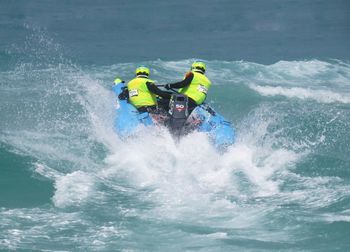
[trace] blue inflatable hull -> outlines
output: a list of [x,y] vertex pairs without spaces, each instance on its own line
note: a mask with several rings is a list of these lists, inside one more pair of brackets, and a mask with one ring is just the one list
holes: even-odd
[[137,128],[141,125],[150,126],[154,124],[149,114],[150,113],[139,113],[136,108],[125,100],[118,99],[118,95],[122,92],[125,85],[124,83],[119,83],[111,87],[117,97],[117,105],[115,110],[114,129],[115,131],[120,137],[125,138],[130,136],[134,134]]
[[[212,109],[212,108],[205,104],[195,108],[187,120],[189,124],[195,125],[195,130],[207,133],[215,146],[220,149],[232,145],[235,141],[235,131],[230,122],[226,120],[219,114]],[[118,99],[118,95],[122,92],[125,87],[125,83],[119,83],[111,87],[117,98],[117,105],[115,110],[114,129],[117,134],[122,138],[127,138],[133,135],[139,126],[151,126],[156,124],[148,112],[143,113],[139,113],[136,108],[125,100]]]

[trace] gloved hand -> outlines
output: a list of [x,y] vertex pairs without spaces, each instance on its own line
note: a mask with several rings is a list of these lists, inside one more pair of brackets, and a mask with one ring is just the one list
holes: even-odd
[[127,100],[129,96],[129,93],[127,88],[125,86],[124,88],[123,86],[122,91],[118,96],[119,99],[122,100]]
[[163,87],[166,87],[164,88],[168,90],[171,89],[171,84],[167,84]]

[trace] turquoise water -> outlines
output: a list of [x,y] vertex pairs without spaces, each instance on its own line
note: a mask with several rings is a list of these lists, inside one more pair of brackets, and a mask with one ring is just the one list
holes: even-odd
[[[0,11],[0,250],[39,251],[349,251],[350,213],[350,83],[348,5],[347,1],[285,2],[275,1],[257,2],[235,1],[203,2],[201,6],[180,2],[155,6],[155,2],[81,2],[71,3],[4,1]],[[209,78],[214,82],[207,101],[235,125],[237,132],[237,142],[224,153],[217,153],[204,134],[192,133],[176,143],[165,128],[141,131],[139,136],[127,142],[120,140],[112,131],[113,110],[115,103],[110,87],[115,76],[130,79],[135,68],[141,64],[150,66],[153,78],[160,84],[181,79],[195,58],[203,59],[207,64]],[[210,32],[216,34],[201,46],[197,42]],[[149,14],[144,22],[134,18],[144,11]],[[143,41],[136,40],[139,32],[145,32]],[[197,6],[201,11],[193,14],[190,10]],[[202,31],[195,29],[204,23]],[[169,22],[168,15],[177,22]]]

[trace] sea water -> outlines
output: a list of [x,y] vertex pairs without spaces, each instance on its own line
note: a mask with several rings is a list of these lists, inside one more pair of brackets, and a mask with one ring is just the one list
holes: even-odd
[[[350,119],[349,4],[345,1],[205,1],[201,2],[91,1],[59,2],[53,1],[1,1],[0,7],[0,250],[31,251],[350,251]],[[144,128],[133,139],[120,140],[113,131],[113,114],[116,101],[111,91],[113,78],[132,79],[136,66],[145,65],[151,69],[151,78],[162,84],[181,80],[195,59],[202,59],[207,65],[207,76],[214,82],[206,101],[233,124],[237,131],[237,142],[222,154],[213,147],[205,134],[193,132],[176,142],[165,128]]]

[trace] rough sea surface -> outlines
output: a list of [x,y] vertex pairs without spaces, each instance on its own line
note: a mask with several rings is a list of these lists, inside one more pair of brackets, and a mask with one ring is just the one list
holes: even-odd
[[[350,3],[344,0],[292,1],[285,0],[247,1],[126,1],[52,1],[1,0],[0,5],[0,251],[31,251],[350,251]],[[191,133],[176,143],[165,128],[142,129],[136,138],[123,141],[116,136],[112,127],[115,98],[110,89],[116,76],[130,80],[137,66],[144,65],[151,69],[151,77],[160,84],[181,80],[191,64],[197,58],[207,63],[207,75],[214,82],[206,101],[230,121],[237,130],[237,142],[222,154],[214,149],[205,134]]]

